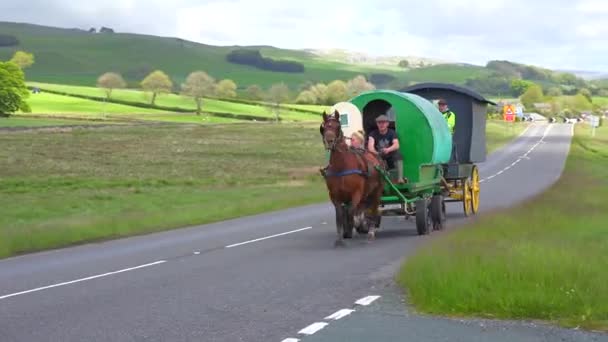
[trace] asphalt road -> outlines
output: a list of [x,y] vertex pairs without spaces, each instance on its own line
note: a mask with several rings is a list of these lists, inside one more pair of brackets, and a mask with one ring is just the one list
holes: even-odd
[[[355,300],[372,295],[384,295],[365,308],[379,307],[391,295],[393,274],[401,259],[429,237],[417,237],[413,221],[386,217],[374,243],[368,245],[361,236],[349,241],[348,248],[334,249],[335,229],[331,206],[324,204],[310,206],[179,230],[23,256],[0,261],[0,342],[70,341],[290,341],[323,338],[325,333],[340,333],[325,317],[341,309],[353,307]],[[482,182],[480,211],[485,211],[509,205],[535,194],[552,184],[560,175],[570,142],[572,125],[535,123],[517,140],[489,157],[480,167]],[[449,204],[447,230],[464,222],[461,204]],[[345,324],[358,317],[359,312],[354,312],[336,323]],[[310,332],[323,328],[310,337],[298,331]],[[427,341],[421,335],[411,341]],[[383,340],[381,335],[373,340]]]

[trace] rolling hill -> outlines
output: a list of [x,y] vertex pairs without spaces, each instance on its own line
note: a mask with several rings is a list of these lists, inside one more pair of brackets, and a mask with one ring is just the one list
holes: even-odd
[[[463,84],[487,96],[501,96],[512,95],[511,82],[515,79],[529,80],[540,84],[547,89],[554,87],[561,88],[564,94],[571,95],[581,89],[591,87],[586,81],[574,75],[508,61],[490,61],[484,66],[436,60],[422,57],[401,57],[397,56],[379,57],[336,49],[324,50],[290,50],[267,46],[214,46],[184,40],[179,38],[127,33],[118,33],[105,29],[101,32],[78,29],[59,28],[23,23],[0,22],[0,60],[8,60],[16,50],[23,50],[33,53],[36,61],[34,65],[25,70],[28,81],[70,85],[95,86],[97,78],[103,73],[110,71],[120,72],[127,81],[130,88],[139,88],[139,84],[144,77],[156,69],[162,70],[171,77],[176,93],[190,71],[204,70],[217,80],[229,78],[236,82],[239,93],[254,84],[267,89],[274,83],[285,82],[294,96],[307,85],[319,82],[328,83],[337,79],[345,81],[362,74],[379,88],[398,89],[411,83],[433,81]],[[596,80],[592,89],[597,96],[605,82]],[[403,68],[398,66],[400,59],[406,59],[411,67]]]
[[[231,47],[206,45],[175,38],[123,33],[92,33],[86,30],[57,28],[30,24],[0,22],[0,34],[15,37],[18,41],[17,45],[0,47],[0,59],[7,60],[18,48],[35,54],[36,63],[25,71],[29,81],[94,86],[98,75],[108,71],[120,72],[133,87],[150,72],[158,68],[169,74],[176,85],[181,84],[189,73],[195,70],[205,70],[216,79],[231,78],[242,89],[254,83],[266,88],[276,82],[284,82],[294,91],[307,82],[329,82],[336,79],[348,80],[362,73],[379,86],[399,86],[411,82],[432,80],[462,83],[466,78],[484,73],[486,68],[475,66],[437,64],[422,68],[404,69],[395,65],[362,63],[356,64],[341,61],[308,51],[280,49],[266,46]],[[260,52],[263,57],[278,61],[289,61],[304,65],[304,72],[273,72],[251,66],[227,62],[226,56],[233,51],[242,49]]]

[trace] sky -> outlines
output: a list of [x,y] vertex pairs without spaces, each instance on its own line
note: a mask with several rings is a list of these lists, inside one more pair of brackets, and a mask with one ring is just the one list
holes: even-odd
[[556,69],[590,70],[608,72],[608,0],[400,0],[356,1],[330,0],[234,0],[216,1],[194,0],[106,0],[102,1],[72,0],[0,0],[0,21],[23,22],[71,28],[110,27],[116,31],[176,37],[213,45],[270,45],[283,48],[339,48],[379,55],[420,56],[483,65],[489,60],[508,60]]

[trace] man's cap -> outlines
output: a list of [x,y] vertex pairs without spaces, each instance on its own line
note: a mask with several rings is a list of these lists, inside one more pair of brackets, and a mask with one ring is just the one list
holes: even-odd
[[447,101],[445,99],[441,98],[440,100],[439,98],[438,104],[441,105],[447,105]]
[[376,118],[376,122],[385,121],[389,121],[388,117],[387,116],[383,114],[384,115],[381,115]]

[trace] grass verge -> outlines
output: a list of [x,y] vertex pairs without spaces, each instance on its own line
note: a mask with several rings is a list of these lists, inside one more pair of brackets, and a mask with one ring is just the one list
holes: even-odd
[[527,122],[519,122],[511,123],[499,120],[487,120],[486,131],[487,139],[486,143],[487,147],[487,153],[489,154],[495,151],[510,141],[517,137],[528,127],[529,123]]
[[608,193],[608,128],[598,129],[596,137],[592,140],[588,126],[578,125],[563,175],[554,186],[534,199],[507,210],[481,217],[471,227],[440,236],[407,260],[397,277],[398,283],[406,289],[413,304],[421,311],[432,314],[512,319],[537,319],[550,321],[565,326],[608,331],[608,276],[605,271],[608,264],[608,216],[605,203]]

